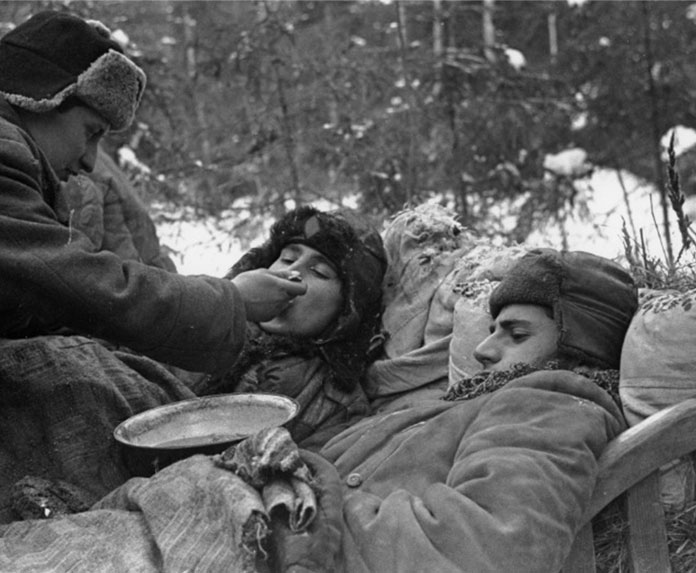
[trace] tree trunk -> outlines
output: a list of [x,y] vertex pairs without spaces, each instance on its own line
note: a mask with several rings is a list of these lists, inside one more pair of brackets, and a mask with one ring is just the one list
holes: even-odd
[[495,63],[496,57],[494,49],[496,44],[495,39],[495,29],[493,20],[493,16],[495,8],[495,0],[483,0],[483,23],[483,39],[484,53],[487,60],[491,63]]
[[660,195],[660,200],[662,209],[667,261],[671,267],[674,261],[674,257],[669,220],[669,209],[660,142],[661,138],[661,120],[659,106],[659,100],[652,72],[654,63],[650,30],[650,16],[648,2],[641,2],[643,13],[646,74],[648,80],[651,116],[653,150],[656,170],[656,182]]
[[417,190],[418,178],[416,162],[416,145],[417,137],[414,113],[416,103],[411,82],[406,66],[407,35],[406,34],[406,13],[402,2],[397,2],[397,37],[399,56],[400,79],[404,85],[404,92],[408,106],[406,113],[406,119],[408,123],[409,144],[406,162],[407,162],[406,168],[408,175],[405,182],[406,194],[406,201],[411,204],[415,188]]
[[290,112],[285,90],[285,81],[281,72],[280,68],[283,64],[279,60],[279,58],[274,58],[273,67],[281,115],[281,122],[283,134],[283,144],[290,172],[291,185],[291,193],[296,207],[301,204],[301,194],[298,169],[296,163],[296,148],[294,127]]
[[549,53],[551,62],[555,63],[557,58],[558,52],[557,24],[557,17],[555,11],[553,11],[548,14],[547,20],[548,24],[549,42]]
[[443,17],[441,0],[433,0],[433,53],[436,67],[435,80],[433,88],[433,92],[435,96],[440,94],[442,87],[442,70],[444,53],[443,42]]
[[195,132],[200,142],[199,148],[202,166],[204,170],[200,183],[195,190],[195,208],[199,209],[210,197],[214,188],[214,182],[208,171],[212,162],[210,142],[208,138],[209,129],[204,104],[205,98],[198,97],[197,58],[196,52],[197,38],[197,23],[184,6],[184,12],[182,16],[182,21],[184,29],[186,70],[191,92],[195,123]]

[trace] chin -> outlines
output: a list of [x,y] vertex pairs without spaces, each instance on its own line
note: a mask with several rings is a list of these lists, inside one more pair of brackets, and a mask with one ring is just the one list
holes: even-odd
[[264,331],[271,334],[288,334],[288,329],[282,324],[278,324],[276,319],[266,322],[259,323],[260,328]]
[[260,328],[264,331],[270,334],[280,335],[287,336],[301,336],[295,328],[285,322],[275,319],[270,321],[259,324]]

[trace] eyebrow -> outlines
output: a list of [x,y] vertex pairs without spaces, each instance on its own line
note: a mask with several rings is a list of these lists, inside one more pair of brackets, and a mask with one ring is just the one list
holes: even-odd
[[528,320],[522,319],[506,319],[499,322],[498,324],[501,328],[506,329],[510,329],[517,326],[529,327],[533,326],[533,322]]

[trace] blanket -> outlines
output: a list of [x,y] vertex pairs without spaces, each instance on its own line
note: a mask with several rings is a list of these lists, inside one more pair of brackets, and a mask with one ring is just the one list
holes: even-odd
[[195,456],[163,470],[150,479],[134,478],[100,502],[90,511],[53,519],[16,522],[0,529],[0,570],[18,573],[43,571],[84,573],[135,572],[233,571],[241,573],[254,570],[255,554],[253,540],[262,523],[259,517],[263,512],[263,505],[253,490],[234,474],[216,466],[211,459],[204,456]]
[[[335,469],[315,454],[299,451],[284,428],[268,428],[216,456],[196,455],[167,467],[150,478],[133,478],[97,503],[89,511],[48,519],[17,522],[0,527],[0,570],[18,573],[43,571],[80,573],[97,571],[110,573],[195,571],[199,573],[227,571],[238,573],[284,569],[295,565],[323,571],[326,559],[332,561],[338,548],[340,489]],[[335,509],[328,520],[325,509],[318,513],[316,490],[325,504]],[[285,541],[283,548],[274,548],[269,537],[274,530],[278,539]],[[319,541],[311,565],[307,560],[312,553],[307,540]],[[306,549],[293,553],[299,547]]]
[[63,481],[78,487],[84,493],[85,503],[91,505],[132,476],[111,433],[121,421],[144,410],[178,400],[194,397],[194,393],[156,361],[124,351],[111,351],[97,341],[79,336],[48,336],[22,340],[0,340],[0,505],[0,522],[7,522],[18,517],[12,510],[12,495],[15,484],[27,476]]

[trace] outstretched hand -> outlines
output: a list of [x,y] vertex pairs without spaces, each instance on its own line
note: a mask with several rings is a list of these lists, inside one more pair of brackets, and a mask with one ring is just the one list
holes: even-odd
[[271,319],[286,309],[293,299],[304,294],[307,289],[307,285],[301,281],[291,280],[292,276],[291,272],[285,271],[271,271],[267,269],[256,269],[241,273],[232,280],[242,296],[245,303],[247,319],[253,322],[264,322]]

